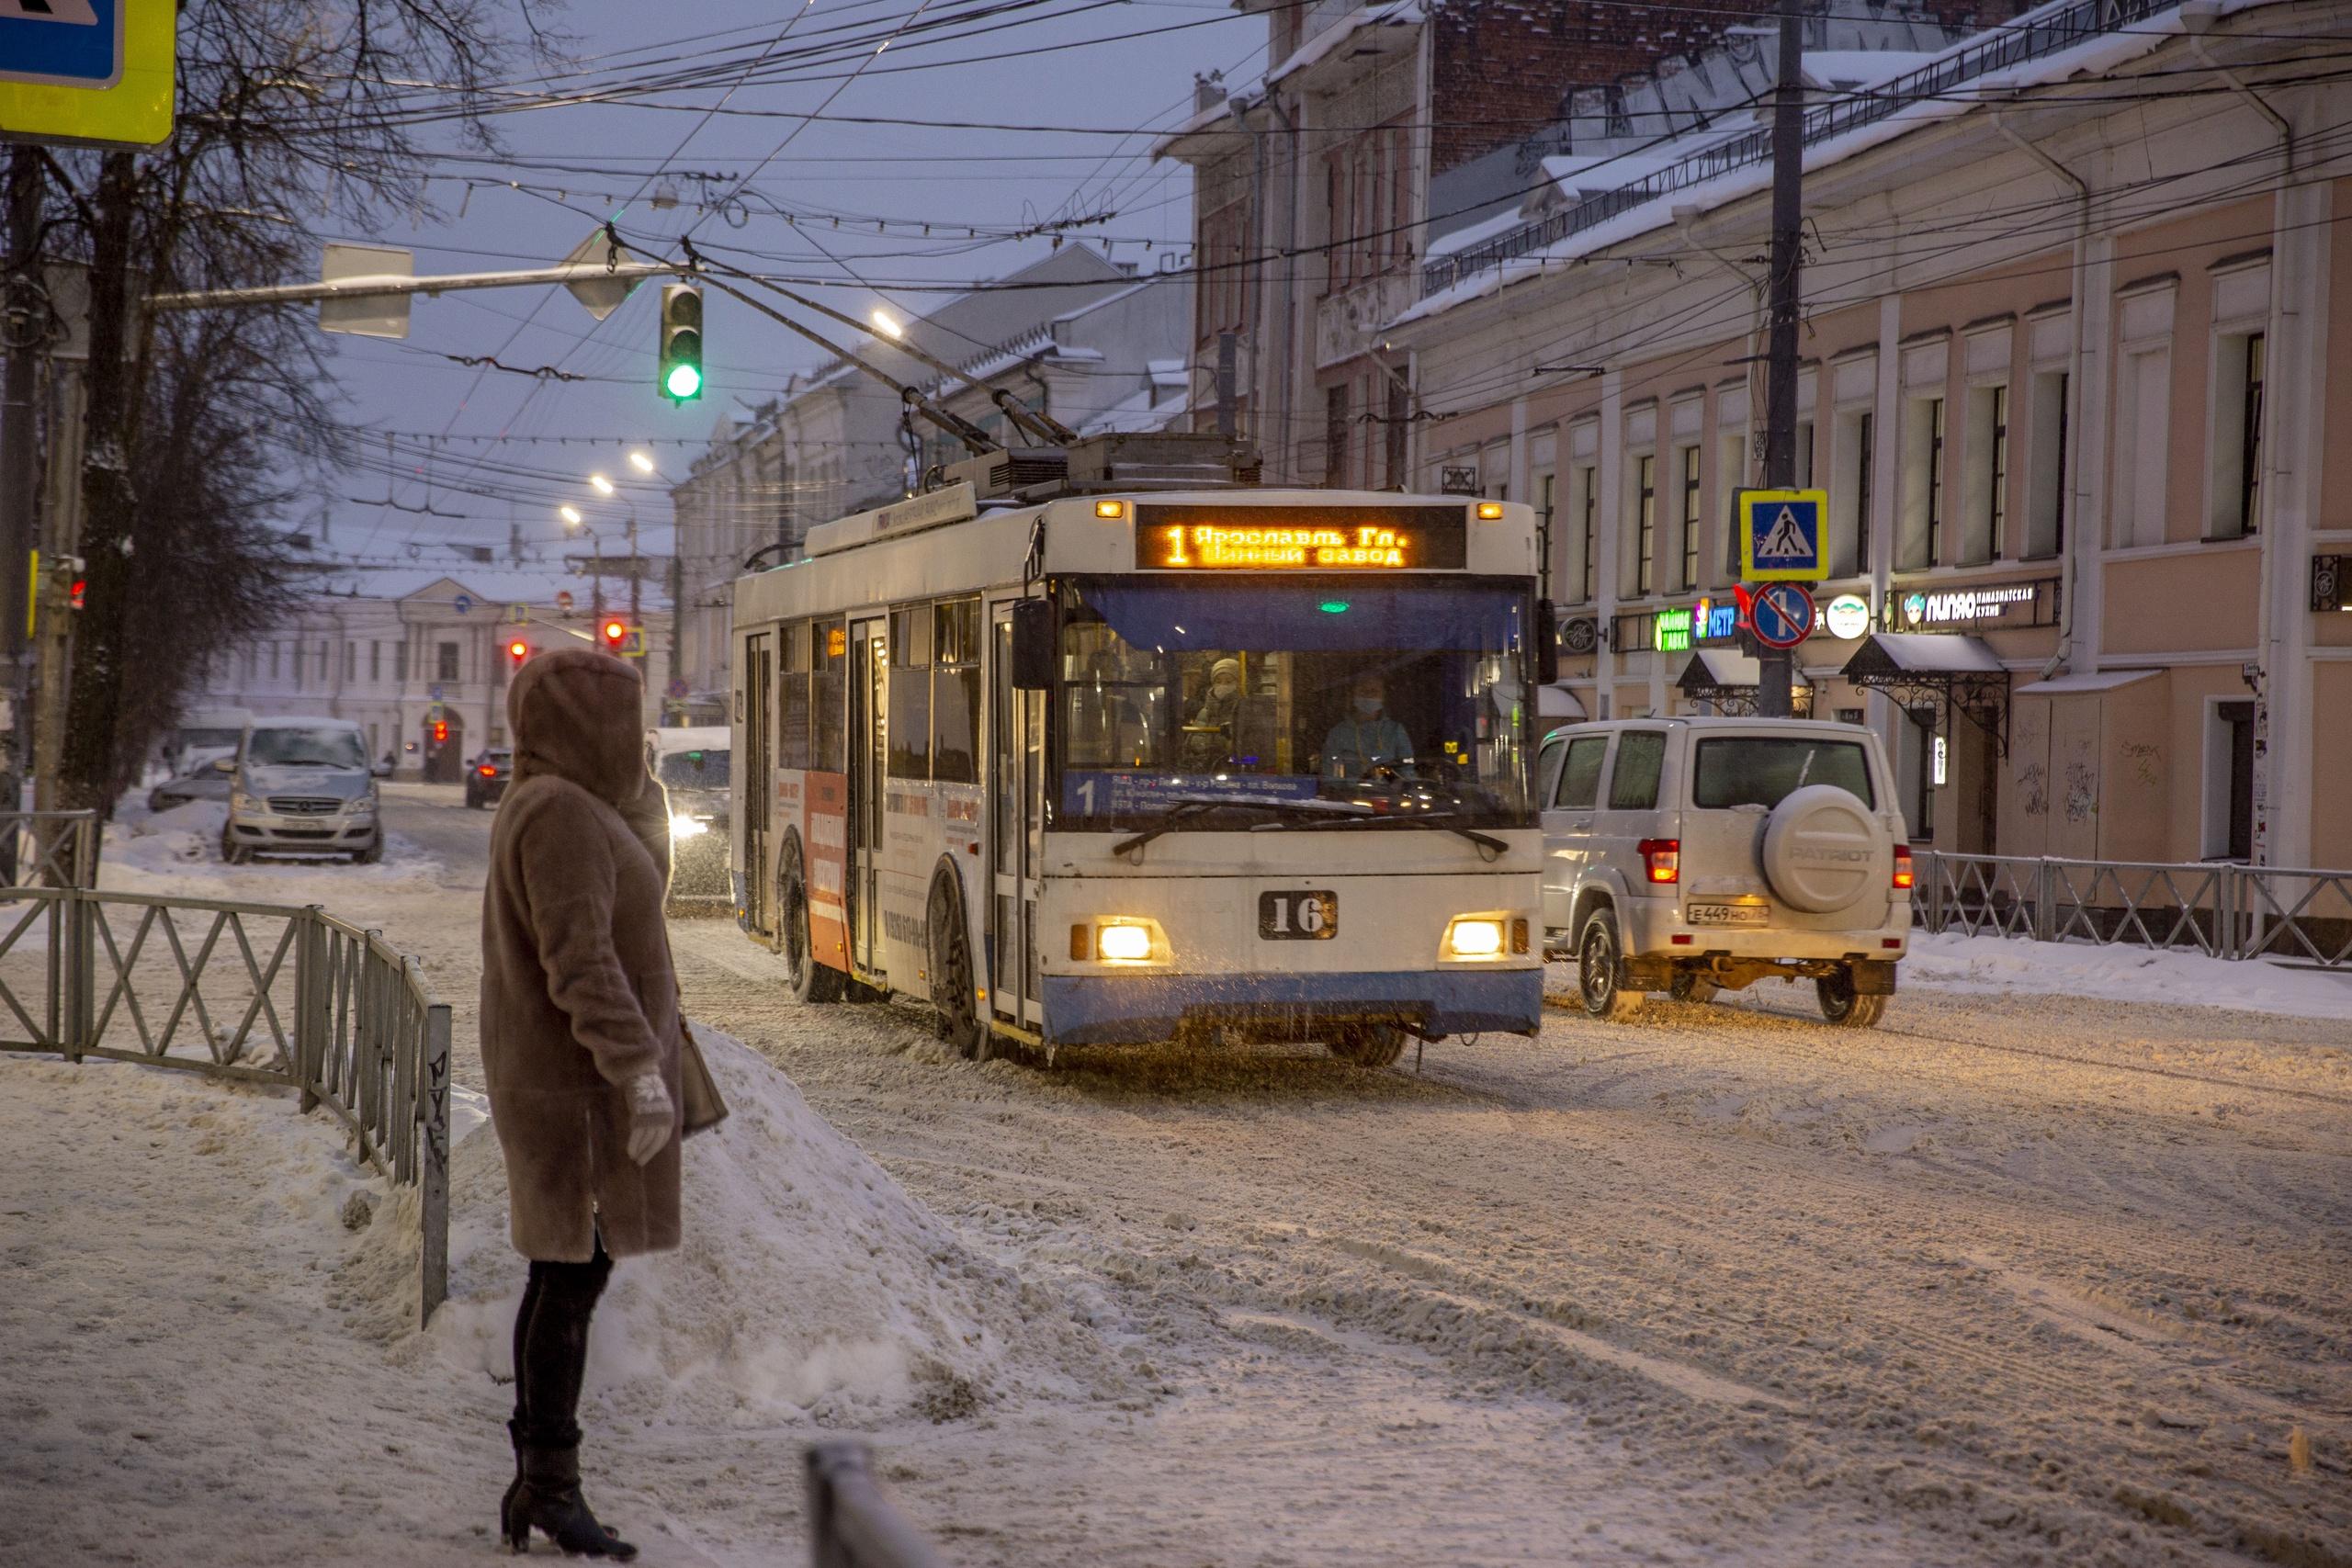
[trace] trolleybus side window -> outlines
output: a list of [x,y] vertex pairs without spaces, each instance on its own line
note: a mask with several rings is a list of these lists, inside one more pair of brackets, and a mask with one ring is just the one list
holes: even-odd
[[1251,581],[1227,575],[1216,579],[1075,578],[1065,582],[1057,713],[1059,779],[1049,794],[1063,825],[1098,831],[1155,818],[1175,804],[1192,806],[1180,826],[1231,828],[1210,806],[1314,802],[1328,820],[1372,815],[1387,826],[1528,825],[1531,746],[1527,680],[1531,608],[1518,580],[1462,578],[1412,581],[1332,578]]
[[888,775],[892,778],[926,781],[930,776],[930,682],[933,624],[929,604],[895,609],[889,615],[888,750]]
[[777,683],[777,766],[803,770],[811,767],[811,744],[809,683],[809,624],[803,622],[787,625],[782,629]]
[[942,601],[934,606],[931,763],[934,781],[976,784],[979,778],[976,725],[979,710],[980,615],[978,597]]
[[840,618],[811,622],[812,699],[816,744],[813,763],[817,770],[838,773],[846,770],[844,687],[847,645],[846,626]]

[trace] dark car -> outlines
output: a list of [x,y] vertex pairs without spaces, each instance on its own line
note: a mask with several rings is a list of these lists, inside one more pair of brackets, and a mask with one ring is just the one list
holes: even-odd
[[490,748],[480,754],[467,772],[465,782],[465,804],[468,808],[480,809],[501,800],[511,779],[513,763],[511,748]]
[[199,800],[228,800],[234,773],[233,753],[228,758],[209,757],[187,772],[165,780],[152,789],[147,802],[152,812],[162,812]]

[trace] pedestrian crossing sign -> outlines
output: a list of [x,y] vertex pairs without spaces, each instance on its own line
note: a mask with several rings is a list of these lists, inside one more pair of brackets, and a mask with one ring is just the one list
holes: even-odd
[[0,0],[0,141],[45,141],[102,147],[136,147],[158,144],[171,135],[174,106],[177,7],[164,0]]
[[1747,490],[1738,492],[1738,512],[1742,580],[1746,581],[1819,581],[1827,576],[1827,562],[1822,549],[1828,497],[1825,490]]

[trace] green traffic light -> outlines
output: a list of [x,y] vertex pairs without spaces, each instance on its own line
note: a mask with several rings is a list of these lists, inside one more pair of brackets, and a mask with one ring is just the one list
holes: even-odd
[[703,377],[699,367],[690,364],[682,363],[673,366],[666,373],[663,390],[672,398],[682,401],[698,397],[702,387]]
[[1335,615],[1346,613],[1351,607],[1350,603],[1339,601],[1327,601],[1319,604],[1317,607],[1323,613]]

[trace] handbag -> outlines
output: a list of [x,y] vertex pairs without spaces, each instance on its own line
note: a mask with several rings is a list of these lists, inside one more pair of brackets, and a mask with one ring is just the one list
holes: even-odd
[[711,1129],[726,1119],[729,1111],[709,1071],[690,1026],[681,1013],[679,1023],[681,1039],[680,1077],[684,1137]]

